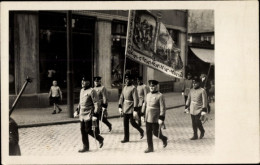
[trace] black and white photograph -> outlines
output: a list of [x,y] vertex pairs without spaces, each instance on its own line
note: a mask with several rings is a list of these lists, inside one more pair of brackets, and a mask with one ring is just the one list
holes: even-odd
[[[1,129],[1,136],[3,164],[137,164],[230,163],[259,163],[259,47],[258,28],[257,2],[226,2],[203,2],[152,2],[27,2],[20,2],[18,6],[4,1],[1,5]],[[233,11],[232,4],[237,8]]]

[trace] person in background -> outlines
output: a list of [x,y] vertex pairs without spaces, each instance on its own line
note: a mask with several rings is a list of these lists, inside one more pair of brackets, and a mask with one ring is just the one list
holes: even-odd
[[193,89],[191,89],[185,106],[186,112],[186,113],[190,113],[192,122],[193,133],[193,137],[189,139],[191,140],[195,140],[199,138],[198,137],[197,130],[199,129],[201,133],[200,134],[200,139],[202,139],[204,137],[205,131],[202,124],[201,119],[201,117],[207,113],[207,95],[205,89],[201,88],[200,85],[200,79],[196,78],[193,81]]
[[214,82],[212,79],[210,82],[211,88],[209,89],[209,93],[208,100],[209,102],[213,101],[214,103],[215,99],[215,87]]
[[131,124],[131,125],[139,131],[140,135],[140,139],[142,139],[144,135],[144,131],[143,130],[135,121],[135,119],[138,119],[138,113],[137,115],[138,107],[138,98],[136,86],[132,85],[132,79],[131,75],[127,74],[125,76],[125,85],[120,96],[119,103],[119,113],[123,115],[124,121],[124,139],[120,142],[123,143],[129,142],[129,119]]
[[[202,73],[200,77],[201,79],[200,84],[201,88],[204,88],[208,97],[209,94],[209,91],[211,87],[211,86],[208,79],[207,75],[204,73]],[[207,104],[208,113],[210,113],[210,109],[209,102]]]
[[[107,95],[107,91],[105,87],[101,85],[101,77],[98,76],[93,78],[94,80],[94,89],[97,93],[100,107],[98,114],[99,112],[99,116],[98,120],[99,120],[106,124],[109,129],[109,131],[110,133],[112,129],[112,125],[107,119],[107,108],[108,104]],[[99,122],[96,124],[99,125]],[[103,117],[102,115],[103,113]],[[99,130],[98,131],[99,133]]]
[[[142,116],[145,115],[146,126],[146,130],[148,147],[144,152],[146,153],[153,152],[154,150],[153,145],[153,141],[152,136],[154,135],[160,139],[161,139],[163,143],[163,147],[167,147],[167,140],[168,138],[162,134],[161,128],[164,122],[166,112],[165,101],[164,97],[162,93],[158,92],[158,81],[154,80],[149,80],[150,93],[147,94],[142,110]],[[159,133],[159,138],[158,136]]]
[[74,117],[79,117],[81,127],[80,127],[82,138],[83,146],[84,147],[77,152],[81,152],[80,153],[89,151],[89,142],[88,135],[89,135],[96,139],[99,143],[99,148],[102,148],[104,142],[104,138],[98,134],[95,127],[93,130],[92,126],[97,126],[96,121],[97,123],[99,105],[98,104],[98,97],[96,91],[92,88],[90,86],[90,81],[86,80],[83,76],[82,83],[82,88],[80,92],[80,97],[79,104],[75,112],[74,113]]
[[184,80],[182,88],[182,94],[184,97],[185,102],[183,103],[185,104],[187,100],[189,92],[190,92],[190,89],[192,89],[192,79],[191,78],[192,76],[189,72],[187,75],[187,79]]
[[59,111],[57,112],[59,113],[63,110],[59,107],[58,103],[59,104],[61,100],[62,102],[62,93],[60,88],[57,84],[57,82],[58,81],[54,80],[49,92],[49,97],[51,105],[55,106],[54,107],[54,109],[52,113],[52,114],[56,114],[56,107]]
[[143,77],[139,77],[135,78],[137,79],[137,92],[139,100],[138,107],[138,117],[139,115],[138,123],[140,127],[141,125],[141,114],[142,108],[144,101],[145,98],[148,92],[147,86],[144,83],[143,85],[142,78]]

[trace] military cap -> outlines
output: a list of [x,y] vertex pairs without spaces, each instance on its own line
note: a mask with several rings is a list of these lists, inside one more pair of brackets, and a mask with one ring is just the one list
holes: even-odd
[[138,79],[137,80],[143,81],[141,80],[144,79],[140,76],[136,78]]
[[148,81],[149,85],[158,85],[159,82],[155,80],[150,80]]
[[84,75],[82,78],[82,81],[90,81],[88,80],[87,79]]
[[132,79],[132,76],[129,74],[125,74],[125,79]]
[[95,76],[97,77],[93,77],[94,81],[100,81],[101,79],[101,77],[99,76]]
[[194,77],[193,80],[193,82],[200,82],[200,79],[198,77]]

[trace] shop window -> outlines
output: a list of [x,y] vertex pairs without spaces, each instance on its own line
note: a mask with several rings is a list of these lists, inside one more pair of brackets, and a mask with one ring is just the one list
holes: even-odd
[[[125,22],[115,21],[113,22],[112,23],[112,47],[111,70],[112,68],[111,74],[111,78],[112,82],[111,86],[113,87],[122,88],[124,70],[125,56],[126,37],[127,29],[127,23]],[[127,58],[126,60],[126,64],[125,73],[128,73],[135,77],[143,75],[142,74],[142,67],[143,66],[138,63]]]
[[[39,40],[40,82],[40,88],[41,92],[48,92],[54,78],[58,81],[58,84],[61,88],[66,89],[67,81],[67,40],[66,25],[67,21],[66,18],[66,14],[61,13],[49,12],[40,12],[39,17],[39,23],[40,27],[39,34]],[[83,74],[87,79],[92,80],[93,64],[93,39],[95,23],[95,19],[87,17],[76,15],[72,15],[72,48],[74,71],[74,88],[81,88],[81,81]]]

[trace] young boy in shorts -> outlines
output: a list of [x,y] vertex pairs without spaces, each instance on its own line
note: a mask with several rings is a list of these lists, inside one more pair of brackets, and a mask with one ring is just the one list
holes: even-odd
[[52,114],[56,114],[56,107],[59,111],[57,112],[59,113],[63,110],[59,107],[58,103],[59,104],[62,99],[62,93],[60,88],[57,84],[57,81],[55,80],[54,79],[53,84],[50,89],[49,95],[50,103],[54,105],[54,112],[53,110]]

